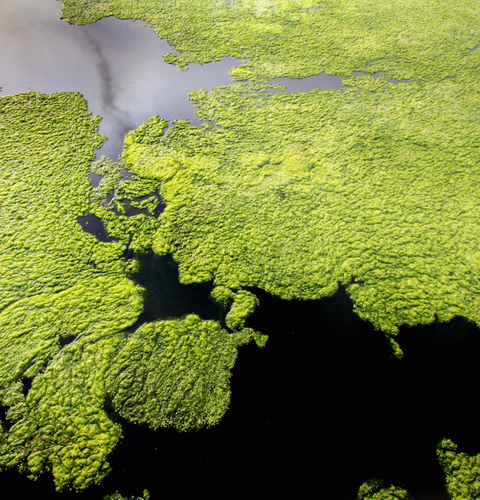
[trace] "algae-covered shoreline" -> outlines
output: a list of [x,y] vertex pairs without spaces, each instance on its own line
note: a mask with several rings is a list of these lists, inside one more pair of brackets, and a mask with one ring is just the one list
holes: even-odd
[[[85,100],[74,92],[44,95],[33,92],[0,98],[2,187],[1,322],[0,348],[4,361],[0,373],[1,398],[9,425],[2,424],[0,468],[16,468],[34,478],[51,471],[58,491],[70,487],[79,491],[101,482],[109,470],[107,458],[123,435],[121,425],[109,419],[104,406],[107,399],[122,418],[154,428],[170,426],[182,431],[217,425],[229,407],[231,371],[240,345],[253,341],[268,350],[267,336],[249,327],[248,318],[260,305],[255,288],[287,300],[309,301],[331,296],[344,284],[357,315],[385,334],[397,359],[404,355],[396,339],[399,328],[465,318],[479,325],[479,186],[478,147],[480,102],[476,77],[479,66],[475,29],[480,23],[472,1],[453,8],[448,2],[438,2],[435,20],[406,0],[396,0],[389,8],[378,2],[344,1],[341,8],[331,2],[179,2],[173,3],[86,2],[64,1],[63,19],[80,25],[107,16],[145,20],[179,52],[164,59],[183,68],[233,55],[246,61],[231,72],[242,83],[191,93],[201,127],[179,119],[169,129],[164,118],[155,115],[127,136],[119,165],[106,158],[92,166],[95,150],[101,146],[97,117],[91,118]],[[130,333],[143,309],[143,290],[130,279],[138,270],[138,259],[125,257],[153,250],[156,255],[172,255],[179,267],[179,279],[182,284],[213,282],[212,300],[223,309],[223,322],[193,316],[147,323]],[[281,77],[305,77],[324,71],[346,77],[343,90],[270,94],[258,83]],[[112,242],[102,243],[81,230],[76,219],[91,214],[103,220]],[[368,75],[351,78],[358,70],[412,81],[399,85]],[[126,200],[146,213],[127,218],[122,204]],[[93,191],[87,178],[90,170],[105,176]],[[118,173],[126,167],[133,177],[124,180]],[[157,192],[166,208],[159,216]],[[380,43],[390,26],[391,35]]]

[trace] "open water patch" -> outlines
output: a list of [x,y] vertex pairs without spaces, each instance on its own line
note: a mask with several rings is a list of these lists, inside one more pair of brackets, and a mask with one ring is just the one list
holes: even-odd
[[135,258],[139,263],[139,272],[131,276],[132,280],[144,288],[144,309],[137,322],[130,330],[135,331],[141,324],[167,318],[178,318],[188,314],[196,314],[203,319],[219,320],[221,316],[221,309],[210,299],[210,293],[213,288],[213,283],[193,284],[185,285],[180,283],[179,278],[178,266],[171,255],[159,257],[151,252],[144,254],[135,254]]
[[124,439],[111,456],[112,472],[101,487],[118,489],[130,495],[145,486],[155,498],[184,498],[208,496],[213,499],[284,498],[284,491],[295,491],[296,498],[314,498],[334,500],[353,500],[362,481],[379,476],[389,483],[404,487],[418,500],[447,500],[442,471],[436,460],[435,447],[442,438],[449,437],[459,443],[459,449],[473,454],[480,451],[480,438],[470,433],[476,424],[475,399],[480,383],[474,375],[480,350],[478,327],[460,318],[449,323],[400,329],[399,341],[406,354],[403,361],[391,360],[391,350],[383,335],[353,313],[351,300],[342,287],[333,297],[315,301],[284,301],[254,289],[260,300],[260,307],[246,322],[271,337],[261,350],[254,343],[241,347],[231,380],[232,396],[231,406],[220,425],[208,430],[184,434],[168,429],[151,430],[129,424],[124,427]]
[[84,231],[94,236],[101,242],[108,242],[112,241],[112,240],[107,233],[103,222],[101,219],[93,215],[89,215],[77,218],[77,221],[80,225]]
[[[355,78],[359,76],[370,75],[376,78],[384,77],[384,72],[368,73],[361,71],[358,72],[355,72],[354,75]],[[399,80],[395,79],[385,78],[386,81],[393,84],[397,85],[405,83],[411,83],[412,81],[413,80],[405,79]]]
[[[480,431],[476,432],[476,396],[480,389],[480,381],[476,373],[480,354],[480,337],[476,326],[461,318],[444,323],[400,329],[398,340],[406,355],[402,361],[391,360],[391,350],[384,336],[353,313],[353,305],[344,288],[340,287],[335,296],[315,301],[282,300],[256,288],[251,290],[259,297],[260,305],[246,324],[270,336],[266,346],[260,350],[253,342],[240,348],[231,381],[232,396],[231,405],[220,425],[197,432],[179,433],[171,429],[152,430],[122,421],[124,438],[109,458],[113,470],[99,486],[94,486],[79,495],[69,492],[54,494],[50,476],[44,475],[36,484],[11,471],[1,474],[6,488],[14,484],[19,497],[36,488],[51,487],[51,498],[81,498],[95,500],[118,489],[124,495],[138,495],[146,487],[154,498],[177,499],[208,496],[213,499],[284,498],[284,491],[295,491],[296,498],[314,498],[334,500],[353,500],[361,483],[373,477],[381,477],[388,483],[404,487],[418,500],[447,500],[442,471],[436,460],[435,449],[438,442],[446,437],[459,444],[459,450],[474,454],[480,451]],[[178,267],[171,257],[157,257],[151,254],[138,255],[140,270],[134,280],[145,288],[145,309],[138,323],[195,313],[204,319],[219,319],[219,309],[208,298],[213,284],[181,285],[178,280]]]
[[89,110],[103,117],[99,132],[109,139],[98,152],[97,158],[104,154],[116,160],[123,149],[124,135],[139,126],[143,121],[156,114],[170,121],[181,118],[187,118],[195,124],[201,124],[187,95],[191,91],[229,85],[233,80],[228,71],[242,61],[234,58],[226,58],[220,62],[201,65],[191,64],[188,71],[182,71],[177,67],[166,63],[161,55],[173,51],[165,40],[160,40],[151,28],[144,27],[142,21],[121,20],[111,17],[102,19],[95,23],[82,26],[72,26],[59,19],[58,13],[62,6],[60,2],[53,0],[1,0],[2,15],[0,19],[0,66],[2,70],[0,78],[1,95],[8,95],[31,90],[43,93],[50,93],[68,91],[81,92],[88,102]]
[[[347,87],[343,82],[341,77],[323,72],[319,74],[299,79],[295,78],[288,78],[284,77],[274,79],[268,82],[267,85],[280,85],[286,87],[285,91],[273,88],[267,89],[265,93],[269,94],[287,92],[308,92],[319,89],[324,91],[331,90],[339,90]],[[365,75],[370,75],[376,78],[384,77],[384,73],[380,72],[373,73],[373,74],[360,71],[359,72],[355,72],[353,78]],[[398,80],[385,78],[386,81],[397,85],[404,83],[410,83],[412,80]]]

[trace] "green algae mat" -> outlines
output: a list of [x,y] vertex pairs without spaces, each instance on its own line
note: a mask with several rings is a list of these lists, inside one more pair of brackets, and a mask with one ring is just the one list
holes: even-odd
[[[110,397],[117,412],[134,422],[187,430],[217,424],[228,407],[230,397],[229,380],[239,345],[249,341],[255,333],[248,329],[229,334],[215,321],[204,321],[193,314],[182,319],[145,324],[129,337],[123,332],[135,323],[143,308],[142,290],[126,277],[135,271],[135,261],[122,259],[127,246],[124,242],[101,243],[81,229],[76,219],[88,212],[91,187],[87,176],[96,150],[104,140],[97,132],[99,119],[91,117],[85,101],[80,94],[60,93],[47,96],[31,92],[0,99],[2,232],[1,245],[2,282],[0,395],[11,428],[0,430],[0,468],[15,467],[34,478],[45,471],[52,471],[58,491],[67,486],[79,490],[100,481],[109,471],[107,457],[122,436],[121,426],[108,418],[104,408],[106,396]],[[24,380],[31,380],[31,388],[25,397]],[[241,324],[241,310],[235,316]]]
[[[143,19],[176,50],[164,58],[182,68],[234,55],[245,62],[231,70],[237,81],[232,86],[190,93],[202,126],[179,120],[167,130],[167,122],[156,115],[127,135],[119,164],[105,158],[92,165],[94,154],[103,141],[81,95],[72,93],[41,95],[33,92],[0,99],[1,238],[0,309],[0,399],[11,427],[0,430],[0,468],[15,467],[34,478],[46,471],[52,472],[58,490],[68,487],[81,490],[102,480],[109,470],[107,458],[123,434],[120,425],[110,420],[103,407],[109,397],[117,413],[132,422],[184,431],[218,424],[228,407],[230,374],[239,346],[252,340],[264,347],[267,337],[244,326],[259,303],[253,291],[257,287],[284,299],[313,300],[332,295],[344,284],[357,314],[385,334],[397,359],[404,355],[395,339],[399,326],[426,324],[462,316],[480,326],[480,99],[478,79],[480,58],[480,12],[478,2],[345,0],[253,1],[82,1],[66,0],[61,16],[70,23],[84,24],[112,15],[126,19]],[[143,309],[143,290],[131,280],[138,263],[124,256],[151,250],[159,255],[173,254],[183,284],[213,282],[212,300],[225,310],[225,325],[193,316],[147,323],[130,333]],[[338,91],[269,93],[268,80],[278,77],[304,77],[323,72],[344,77],[345,87]],[[452,498],[467,498],[453,486],[462,472],[452,444],[443,441],[438,450]],[[113,242],[103,244],[81,230],[76,218],[89,214],[101,217]],[[364,483],[358,498],[409,498],[403,489]],[[122,214],[122,201],[142,197],[147,214],[131,217]],[[104,176],[99,188],[92,190],[88,180],[90,169]],[[167,208],[155,219],[157,189]],[[386,80],[390,78],[411,80],[398,86]],[[23,390],[26,378],[33,381],[26,397]],[[121,178],[125,167],[132,175],[128,181]]]

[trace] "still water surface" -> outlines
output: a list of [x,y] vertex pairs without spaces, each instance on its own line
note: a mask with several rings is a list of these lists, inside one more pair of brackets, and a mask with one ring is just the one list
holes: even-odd
[[[353,500],[362,481],[377,476],[410,490],[417,500],[445,500],[442,474],[435,457],[435,444],[444,437],[450,437],[469,453],[479,452],[480,437],[474,403],[480,387],[476,366],[480,355],[479,330],[464,320],[454,320],[450,324],[401,329],[399,341],[406,354],[403,362],[392,361],[386,339],[352,312],[352,305],[343,288],[334,297],[315,302],[282,301],[256,289],[261,305],[247,324],[271,336],[264,350],[253,345],[240,348],[232,379],[232,405],[220,427],[186,435],[165,429],[154,432],[123,422],[125,438],[112,455],[113,472],[98,486],[79,494],[71,492],[55,493],[51,477],[47,473],[34,483],[13,470],[1,473],[2,493],[13,492],[15,498],[84,499],[98,500],[117,489],[125,495],[140,495],[144,488],[150,489],[152,500],[197,498],[228,499],[286,498],[284,493],[290,490],[292,499]],[[171,121],[183,116],[199,123],[187,98],[188,91],[230,84],[228,72],[239,61],[230,59],[220,63],[192,67],[187,73],[164,63],[161,55],[171,49],[140,22],[122,21],[110,18],[88,26],[70,26],[58,19],[59,3],[52,0],[0,0],[0,85],[4,95],[30,90],[42,92],[82,91],[93,113],[104,117],[99,131],[110,138],[99,154],[108,153],[114,160],[122,150],[123,135],[155,113]],[[147,255],[140,258],[141,270],[135,278],[146,290],[145,310],[139,322],[194,312],[205,318],[221,319],[222,315],[207,298],[212,284],[197,286],[179,285],[177,267],[171,258],[160,259]],[[343,84],[338,77],[322,74],[302,80],[279,79],[274,82],[287,86],[287,90],[340,89]],[[123,421],[107,406],[111,418]]]
[[187,72],[164,62],[162,55],[173,50],[165,41],[158,39],[151,28],[145,28],[140,20],[135,22],[110,18],[105,18],[93,24],[82,26],[71,26],[58,18],[62,4],[54,0],[0,0],[0,86],[3,90],[0,96],[33,90],[44,93],[64,91],[78,91],[84,95],[92,112],[103,117],[100,127],[100,133],[109,139],[99,151],[98,157],[104,154],[116,160],[123,149],[124,134],[140,125],[145,119],[157,114],[170,121],[180,118],[188,118],[194,123],[200,123],[188,98],[189,91],[231,84],[232,78],[228,73],[230,69],[241,62],[234,58],[227,58],[221,62],[201,66],[192,64]]

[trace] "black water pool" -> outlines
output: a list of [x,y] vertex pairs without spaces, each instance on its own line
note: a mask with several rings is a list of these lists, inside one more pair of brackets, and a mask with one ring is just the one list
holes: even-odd
[[[42,493],[50,498],[101,499],[103,495],[118,489],[125,495],[140,494],[147,487],[153,498],[180,499],[195,497],[217,499],[285,498],[285,491],[295,491],[294,498],[353,500],[360,483],[374,476],[407,488],[417,500],[447,499],[443,486],[444,477],[435,457],[435,445],[444,437],[451,438],[464,451],[473,454],[480,450],[480,433],[477,429],[476,395],[480,389],[477,364],[480,353],[480,338],[477,327],[462,319],[453,319],[451,323],[401,329],[398,339],[405,353],[404,361],[391,360],[391,351],[384,337],[352,312],[352,302],[342,286],[333,297],[315,301],[283,301],[257,289],[260,305],[247,324],[271,336],[265,348],[259,349],[254,343],[240,348],[231,381],[232,397],[231,406],[220,425],[212,429],[184,434],[168,429],[153,430],[123,422],[125,437],[111,456],[112,472],[99,487],[92,487],[83,493],[54,493],[51,478],[48,474],[35,483],[12,471],[1,473],[5,487],[15,487],[21,499]],[[141,271],[134,279],[146,289],[146,308],[137,325],[163,317],[177,317],[193,312],[205,318],[222,319],[219,310],[208,300],[212,285],[179,285],[177,267],[171,258],[158,258],[150,254],[141,257]]]

